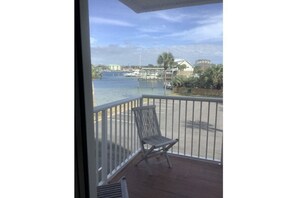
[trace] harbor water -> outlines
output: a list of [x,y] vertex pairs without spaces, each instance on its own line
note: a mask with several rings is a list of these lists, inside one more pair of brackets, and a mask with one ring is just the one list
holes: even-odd
[[172,91],[170,90],[164,90],[163,84],[164,84],[163,80],[149,80],[139,79],[135,77],[126,77],[123,75],[127,72],[102,72],[102,78],[93,80],[94,90],[94,100],[96,106],[123,99],[144,94],[161,95],[170,95]]

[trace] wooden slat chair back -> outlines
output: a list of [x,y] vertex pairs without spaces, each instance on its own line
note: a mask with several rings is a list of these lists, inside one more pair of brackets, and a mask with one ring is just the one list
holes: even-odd
[[[152,157],[158,154],[164,155],[166,157],[169,168],[173,167],[167,154],[167,152],[174,144],[178,142],[178,139],[173,140],[165,137],[161,135],[161,131],[159,125],[155,109],[157,107],[154,105],[150,105],[148,106],[144,106],[132,108],[137,128],[138,135],[141,143],[141,149],[143,153],[142,157],[136,165],[137,165],[144,160],[149,170],[150,174],[152,173],[149,167],[148,158]],[[147,151],[144,147],[146,144],[151,146]]]
[[157,118],[155,110],[155,107],[147,106],[143,107],[141,107],[135,108],[133,109],[137,126],[138,128],[138,134],[141,140],[152,137],[153,136],[161,136],[161,133]]

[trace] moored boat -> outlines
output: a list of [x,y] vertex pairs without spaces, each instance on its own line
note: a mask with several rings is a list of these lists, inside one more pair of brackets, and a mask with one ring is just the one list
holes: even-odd
[[140,75],[139,70],[135,70],[135,71],[127,73],[124,74],[125,77],[139,77]]

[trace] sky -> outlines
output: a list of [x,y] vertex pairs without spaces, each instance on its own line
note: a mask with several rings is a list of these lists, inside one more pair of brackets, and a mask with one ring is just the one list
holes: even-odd
[[90,41],[91,49],[91,61],[93,65],[103,64],[134,65],[140,65],[145,66],[149,64],[157,65],[157,56],[163,52],[171,52],[175,59],[184,59],[193,64],[199,59],[209,59],[212,63],[219,64],[223,64],[223,7],[222,3],[188,7],[142,13],[138,14],[117,0],[89,0]]

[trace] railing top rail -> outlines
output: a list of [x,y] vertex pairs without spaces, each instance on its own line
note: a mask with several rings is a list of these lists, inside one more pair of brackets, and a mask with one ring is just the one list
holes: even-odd
[[156,95],[142,95],[143,98],[147,98],[164,99],[180,100],[195,101],[205,101],[209,102],[207,101],[214,102],[223,102],[223,98],[209,97],[201,97],[185,96],[172,96]]
[[223,98],[207,97],[202,97],[184,96],[173,96],[155,95],[144,95],[140,96],[136,96],[120,100],[109,103],[108,103],[94,107],[93,112],[94,113],[105,110],[109,108],[117,106],[131,101],[143,98],[147,98],[164,99],[180,100],[191,101],[199,101],[214,102],[218,102],[222,103],[223,102]]
[[97,106],[93,108],[93,113],[96,113],[100,111],[106,110],[106,109],[120,105],[134,100],[140,99],[143,97],[141,96],[134,96],[136,97],[132,97],[116,101],[112,102]]

